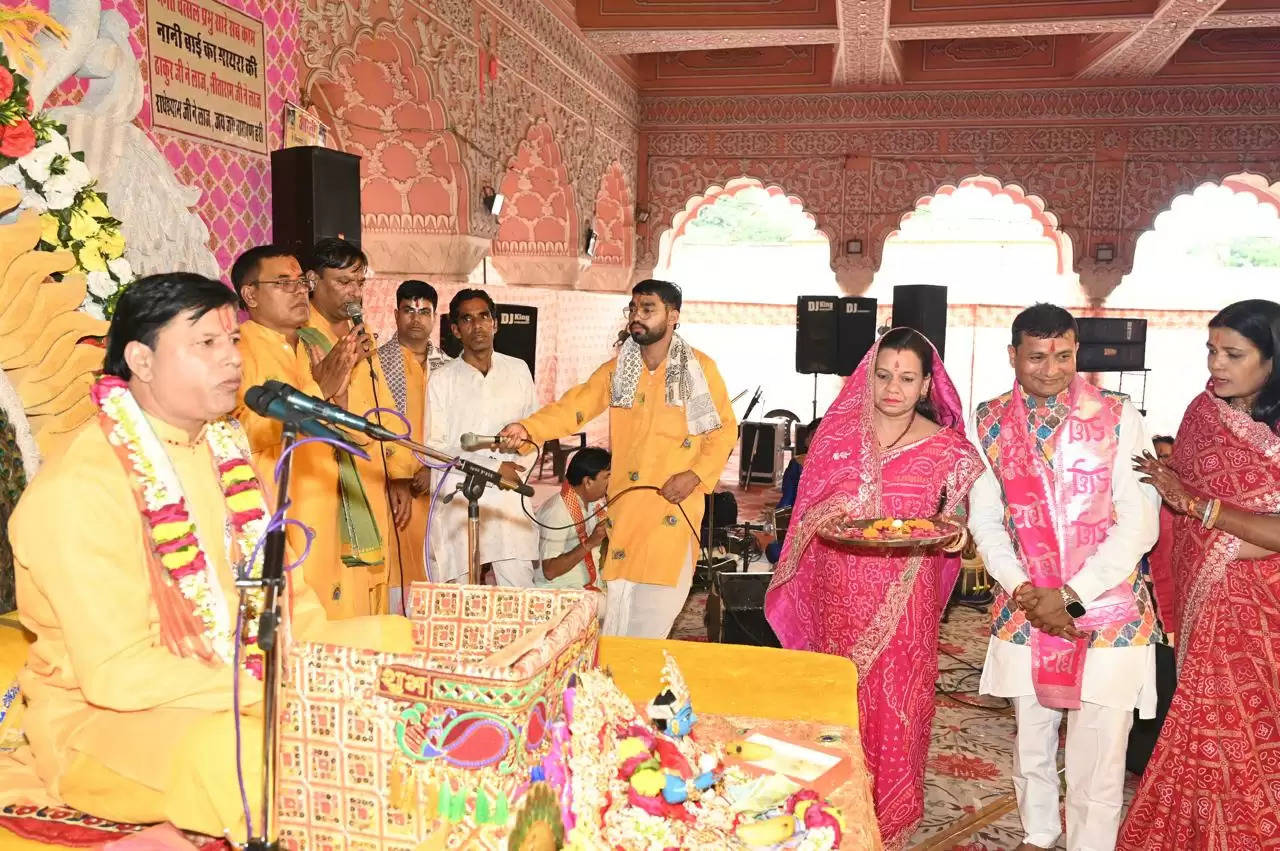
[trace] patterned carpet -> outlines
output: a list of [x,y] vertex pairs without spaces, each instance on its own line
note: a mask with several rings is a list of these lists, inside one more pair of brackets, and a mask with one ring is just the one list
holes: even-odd
[[[987,612],[957,605],[952,607],[940,634],[940,669],[930,756],[927,769],[925,819],[908,847],[914,851],[1003,851],[1017,847],[1024,837],[1014,801],[1011,777],[1013,757],[1014,725],[1012,710],[1005,701],[975,696],[987,643],[989,623]],[[706,592],[694,592],[678,618],[671,638],[705,641]],[[1136,786],[1136,777],[1129,775],[1126,785],[1126,805]]]

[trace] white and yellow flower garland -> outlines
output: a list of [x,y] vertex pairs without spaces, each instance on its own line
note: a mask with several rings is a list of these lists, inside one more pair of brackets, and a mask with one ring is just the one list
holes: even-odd
[[[156,557],[204,627],[207,641],[219,659],[230,664],[235,652],[233,624],[215,569],[200,541],[198,528],[189,513],[177,474],[163,446],[123,380],[108,376],[96,382],[91,395],[108,421],[108,438],[118,449],[142,501],[149,539]],[[261,578],[264,555],[257,545],[266,532],[268,517],[264,496],[248,459],[249,453],[241,428],[232,420],[221,420],[208,425],[206,432],[229,513],[229,559],[234,551],[244,559],[255,557],[248,576]],[[257,588],[250,593],[250,616],[245,625],[244,669],[261,679],[263,656],[256,643],[258,614],[263,608],[265,593]]]

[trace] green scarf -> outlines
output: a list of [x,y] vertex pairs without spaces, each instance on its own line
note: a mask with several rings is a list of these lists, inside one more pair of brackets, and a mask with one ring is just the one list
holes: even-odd
[[[347,452],[336,451],[339,471],[340,520],[339,524],[342,540],[342,561],[347,566],[352,567],[381,565],[384,561],[381,535],[353,456]],[[331,351],[332,344],[319,329],[307,326],[299,329],[299,337],[306,345],[317,349],[325,356]]]

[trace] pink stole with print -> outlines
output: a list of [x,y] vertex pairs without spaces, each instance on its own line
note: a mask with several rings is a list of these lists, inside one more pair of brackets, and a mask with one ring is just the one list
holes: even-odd
[[[1028,410],[1022,390],[1017,386],[1002,418],[999,436],[1001,474],[1009,521],[1030,580],[1037,588],[1063,588],[1105,539],[1114,521],[1111,477],[1118,446],[1116,431],[1118,420],[1098,390],[1077,376],[1069,389],[1069,417],[1051,439],[1054,443],[1052,470],[1042,457],[1028,428]],[[1085,660],[1090,638],[1064,640],[1032,628],[1033,682],[1038,702],[1050,708],[1079,709]],[[1092,602],[1086,615],[1076,620],[1076,625],[1086,633],[1106,625],[1131,621],[1138,613],[1132,589],[1123,583]]]

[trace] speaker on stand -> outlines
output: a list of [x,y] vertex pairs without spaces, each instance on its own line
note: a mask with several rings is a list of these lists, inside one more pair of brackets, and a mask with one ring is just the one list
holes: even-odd
[[274,243],[304,257],[322,238],[339,237],[359,246],[361,242],[360,156],[317,146],[300,146],[273,151],[271,157],[272,201],[272,238]]
[[847,377],[851,375],[874,344],[876,339],[877,313],[877,299],[852,297],[842,297],[839,302],[837,337],[837,374]]
[[937,350],[940,357],[945,357],[945,346],[947,315],[947,287],[938,285],[904,285],[893,287],[892,327],[909,327],[919,332],[929,340]]

